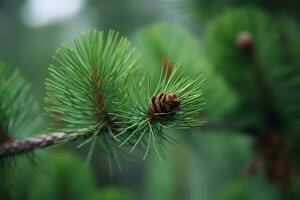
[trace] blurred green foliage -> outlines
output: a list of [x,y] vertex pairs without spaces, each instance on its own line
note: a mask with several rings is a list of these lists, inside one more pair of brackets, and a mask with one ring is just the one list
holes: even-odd
[[131,191],[114,186],[109,186],[101,187],[97,186],[95,175],[90,169],[89,165],[76,155],[70,152],[60,150],[56,151],[50,151],[46,153],[37,155],[41,158],[35,168],[32,168],[32,164],[24,161],[19,161],[21,169],[16,169],[16,172],[10,177],[6,176],[6,178],[11,178],[10,191],[6,191],[7,193],[5,197],[3,192],[1,197],[10,199],[30,199],[35,200],[44,199],[48,200],[57,199],[66,200],[87,199],[91,200],[102,199],[110,199],[115,200],[128,199],[132,199],[134,196]]

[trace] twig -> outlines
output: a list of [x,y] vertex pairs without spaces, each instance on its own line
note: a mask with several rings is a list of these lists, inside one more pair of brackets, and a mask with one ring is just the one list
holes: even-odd
[[11,156],[19,155],[20,154],[29,152],[34,150],[41,149],[51,146],[63,143],[80,139],[83,139],[89,137],[92,133],[89,132],[84,134],[72,134],[61,132],[54,132],[52,133],[39,135],[32,137],[26,138],[26,139],[10,141],[0,145],[0,159]]

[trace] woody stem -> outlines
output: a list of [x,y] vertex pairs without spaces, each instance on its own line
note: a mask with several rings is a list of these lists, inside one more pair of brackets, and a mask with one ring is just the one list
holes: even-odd
[[20,140],[9,141],[2,144],[0,144],[0,159],[11,156],[13,156],[21,154],[30,152],[34,150],[41,149],[63,143],[80,139],[83,139],[91,136],[92,134],[93,133],[79,134],[70,134],[62,132],[54,132],[52,133],[39,135],[32,137],[27,138]]

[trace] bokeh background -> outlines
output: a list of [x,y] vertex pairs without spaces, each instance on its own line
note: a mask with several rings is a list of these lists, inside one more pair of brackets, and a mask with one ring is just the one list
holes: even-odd
[[[287,189],[272,183],[266,176],[264,169],[250,175],[245,175],[245,170],[253,157],[253,136],[243,132],[240,127],[254,124],[260,127],[263,123],[260,105],[264,105],[263,101],[252,96],[258,96],[258,89],[252,85],[256,80],[248,77],[246,69],[251,63],[236,46],[236,36],[241,31],[250,32],[253,36],[259,59],[275,97],[287,97],[287,99],[276,98],[282,108],[288,107],[285,113],[297,113],[292,115],[284,115],[285,120],[293,123],[287,123],[286,139],[294,141],[296,148],[299,140],[297,125],[299,121],[299,98],[295,96],[299,92],[299,71],[300,65],[299,15],[300,3],[295,0],[276,1],[262,0],[185,0],[122,0],[50,0],[0,0],[0,59],[8,64],[12,68],[20,68],[24,76],[32,84],[32,89],[42,108],[44,104],[45,88],[44,82],[47,75],[47,68],[53,61],[52,57],[57,47],[66,42],[71,42],[82,31],[95,28],[105,31],[113,29],[128,37],[141,53],[141,62],[145,67],[146,72],[158,77],[162,58],[169,58],[173,64],[178,61],[183,62],[185,74],[195,77],[202,75],[206,78],[203,88],[207,104],[205,106],[203,120],[212,122],[202,128],[195,128],[183,132],[168,130],[169,134],[179,135],[180,145],[166,149],[164,161],[153,157],[143,161],[124,162],[122,171],[114,168],[111,174],[106,157],[103,153],[96,151],[90,164],[86,162],[87,148],[76,149],[76,144],[70,144],[39,152],[35,161],[36,167],[19,164],[15,182],[17,186],[13,191],[15,199],[126,199],[173,200],[177,199],[206,200],[232,200],[253,199],[257,200],[300,199],[300,180],[297,175],[297,147],[290,159],[294,168],[293,178]],[[279,88],[289,81],[293,83],[292,91]],[[282,74],[287,65],[290,70],[288,75],[279,78],[273,74]],[[48,123],[45,116],[44,125],[44,133]]]

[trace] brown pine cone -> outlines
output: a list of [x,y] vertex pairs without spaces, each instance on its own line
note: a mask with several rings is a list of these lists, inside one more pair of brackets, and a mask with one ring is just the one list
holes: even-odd
[[176,110],[180,105],[180,101],[175,93],[161,93],[157,95],[152,97],[151,101],[148,108],[148,115],[152,117],[155,117],[155,114],[162,113],[167,113],[171,114],[175,112],[172,111],[176,111]]

